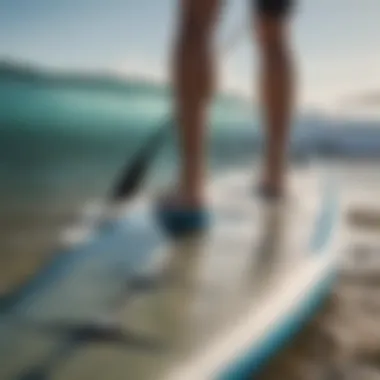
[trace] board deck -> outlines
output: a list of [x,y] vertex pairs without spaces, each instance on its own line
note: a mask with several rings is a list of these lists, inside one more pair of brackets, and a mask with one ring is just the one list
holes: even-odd
[[291,197],[285,202],[270,205],[262,203],[253,196],[253,178],[249,173],[237,172],[211,184],[209,195],[214,219],[211,231],[171,243],[154,223],[148,204],[141,205],[79,246],[63,251],[33,282],[0,305],[0,378],[6,380],[22,379],[163,380],[241,379],[254,372],[293,336],[331,288],[338,262],[339,226],[339,212],[337,190],[326,178],[313,174],[293,175]]

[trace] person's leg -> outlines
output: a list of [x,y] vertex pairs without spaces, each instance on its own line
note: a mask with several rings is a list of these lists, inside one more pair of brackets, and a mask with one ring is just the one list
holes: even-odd
[[179,188],[176,200],[184,206],[192,207],[201,204],[203,200],[203,179],[205,167],[205,158],[204,149],[206,126],[208,117],[209,105],[213,91],[214,73],[213,60],[214,56],[213,47],[213,41],[215,25],[219,14],[220,0],[180,0],[180,11],[179,28],[174,50],[173,75],[175,102],[175,118],[178,129],[179,145],[181,154]]
[[214,85],[213,48],[214,31],[220,7],[220,0],[180,0],[180,11],[179,28],[174,50],[173,75],[174,99],[174,115],[179,139],[180,161],[180,171],[178,187],[175,194],[171,192],[159,202],[157,212],[158,219],[162,227],[173,237],[178,237],[199,230],[207,229],[209,217],[203,203],[205,159],[204,145],[206,128],[208,120],[208,113]]
[[256,36],[259,44],[260,58],[261,97],[266,134],[266,150],[264,164],[264,172],[261,187],[262,191],[270,195],[282,194],[284,185],[284,178],[286,169],[289,128],[291,122],[293,107],[293,74],[292,55],[288,31],[290,11],[292,7],[291,0],[254,0]]

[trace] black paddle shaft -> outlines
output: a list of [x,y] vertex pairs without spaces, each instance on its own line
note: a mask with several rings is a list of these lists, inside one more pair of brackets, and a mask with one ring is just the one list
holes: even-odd
[[141,186],[141,184],[144,180],[151,164],[160,149],[164,144],[171,122],[167,120],[149,140],[144,146],[136,155],[132,160],[132,162],[126,166],[111,196],[113,200],[127,200],[134,196]]

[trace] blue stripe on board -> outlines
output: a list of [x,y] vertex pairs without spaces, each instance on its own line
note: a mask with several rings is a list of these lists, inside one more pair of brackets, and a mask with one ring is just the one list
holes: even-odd
[[[32,279],[18,288],[14,291],[0,298],[0,314],[10,313],[19,307],[23,307],[24,303],[30,304],[31,300],[37,293],[41,292],[64,277],[71,271],[75,269],[76,265],[92,256],[94,257],[104,254],[104,248],[108,251],[113,249],[120,251],[119,244],[124,244],[124,248],[127,247],[128,253],[121,251],[119,255],[125,255],[121,259],[130,261],[129,263],[132,267],[142,265],[143,261],[149,257],[154,248],[162,238],[157,229],[150,229],[151,235],[151,239],[146,239],[146,237],[141,235],[141,232],[146,232],[146,229],[137,227],[130,217],[114,224],[111,229],[101,229],[86,243],[80,244],[71,249],[58,251],[54,253],[51,259]],[[145,220],[150,220],[146,216]]]
[[303,323],[311,318],[322,304],[330,292],[336,278],[335,270],[326,276],[303,303],[297,305],[297,308],[289,315],[278,323],[262,341],[256,346],[237,359],[232,365],[228,367],[215,378],[218,380],[233,380],[252,379],[254,375],[264,367],[273,356],[293,338],[300,329]]
[[310,241],[310,249],[313,253],[317,252],[321,252],[329,243],[337,221],[338,215],[338,192],[336,187],[331,181],[327,181],[325,186],[321,209],[319,214],[316,220],[315,226],[312,233]]

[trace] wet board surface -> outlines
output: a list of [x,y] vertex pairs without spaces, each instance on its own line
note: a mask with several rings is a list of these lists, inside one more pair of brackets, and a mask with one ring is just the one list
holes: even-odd
[[253,179],[250,173],[236,172],[212,184],[209,191],[214,223],[210,231],[175,242],[167,240],[154,222],[149,205],[138,205],[125,216],[78,247],[65,251],[25,289],[1,303],[0,332],[0,379],[9,379],[106,379],[110,380],[127,379],[139,380],[158,379],[236,379],[252,373],[291,338],[331,289],[337,267],[340,224],[338,189],[324,176],[306,172],[292,176],[290,197],[286,202],[270,205],[261,202],[253,196]]

